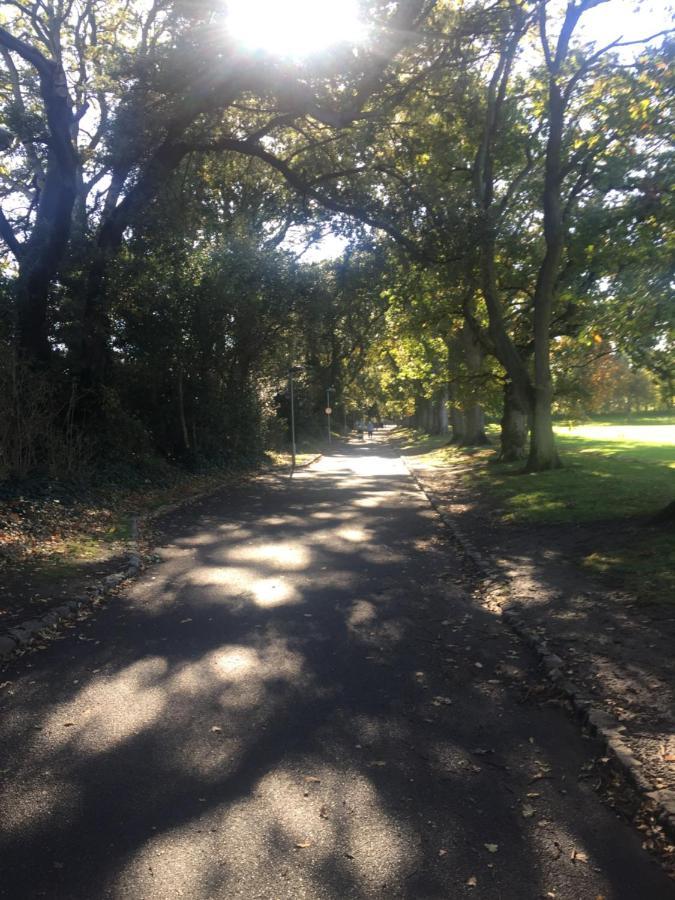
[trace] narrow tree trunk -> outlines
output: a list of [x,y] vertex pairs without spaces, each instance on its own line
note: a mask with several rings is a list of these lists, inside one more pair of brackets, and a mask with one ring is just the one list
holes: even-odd
[[439,418],[439,434],[443,435],[447,435],[449,431],[448,406],[448,386],[444,385],[441,390],[438,402],[439,406],[438,414]]
[[183,374],[182,367],[179,366],[178,370],[177,389],[178,408],[180,424],[184,448],[188,452],[190,448],[190,444],[186,419],[184,401]]
[[499,458],[501,462],[517,462],[525,459],[528,454],[527,443],[529,434],[528,415],[528,403],[523,398],[519,397],[512,382],[507,381],[504,390],[504,404],[501,422],[501,433],[500,438],[501,448]]
[[467,399],[464,405],[465,432],[461,443],[468,446],[477,446],[489,443],[485,430],[485,417],[479,401],[479,391],[477,385],[482,370],[485,353],[479,340],[469,322],[464,321],[461,331],[461,341],[469,380],[466,390]]

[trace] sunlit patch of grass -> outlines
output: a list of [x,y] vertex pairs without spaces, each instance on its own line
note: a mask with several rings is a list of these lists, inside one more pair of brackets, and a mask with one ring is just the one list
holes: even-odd
[[493,462],[488,466],[476,466],[471,474],[478,484],[494,496],[501,506],[503,520],[520,523],[580,523],[653,514],[675,495],[675,416],[656,420],[652,417],[642,420],[613,421],[606,424],[595,422],[570,428],[560,425],[556,427],[557,440],[564,468],[541,473],[524,474],[522,465]]
[[[395,436],[399,441],[399,452],[416,465],[420,464],[434,466],[438,466],[465,463],[472,460],[484,462],[491,456],[494,450],[494,446],[468,447],[460,447],[451,443],[448,435],[429,435],[418,433],[411,429],[398,429]],[[492,425],[488,430],[488,434],[495,431]]]
[[570,426],[558,425],[555,429],[559,446],[562,451],[585,454],[601,454],[605,456],[620,456],[624,458],[630,457],[640,461],[658,463],[675,468],[675,416],[669,424],[664,416],[656,425],[653,419],[647,420],[649,424],[640,424],[641,420],[635,421],[603,423],[595,422],[588,424]]
[[675,473],[668,465],[642,461],[633,458],[588,452],[576,453],[562,450],[564,468],[535,474],[523,474],[521,465],[497,463],[475,469],[473,477],[501,502],[504,521],[522,522],[561,523],[586,522],[646,515],[656,512],[675,492]]

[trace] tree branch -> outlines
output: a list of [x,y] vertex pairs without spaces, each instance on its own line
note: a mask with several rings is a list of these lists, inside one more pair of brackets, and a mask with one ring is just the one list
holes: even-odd
[[220,150],[228,150],[260,159],[283,176],[287,183],[301,195],[313,200],[325,208],[339,214],[343,214],[357,219],[368,226],[388,234],[415,258],[430,261],[436,261],[416,243],[385,219],[371,213],[359,204],[336,200],[320,192],[284,161],[257,144],[246,140],[239,140],[227,137],[223,137],[209,143],[198,143],[185,145],[185,152],[214,152]]
[[20,261],[23,255],[23,246],[17,238],[9,221],[6,217],[3,210],[0,208],[0,235],[3,239],[17,260]]

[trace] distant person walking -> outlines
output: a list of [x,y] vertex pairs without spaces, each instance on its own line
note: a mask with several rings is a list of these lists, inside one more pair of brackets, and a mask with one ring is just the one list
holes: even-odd
[[374,430],[374,425],[373,423],[370,419],[367,424],[367,430],[369,439],[372,439]]

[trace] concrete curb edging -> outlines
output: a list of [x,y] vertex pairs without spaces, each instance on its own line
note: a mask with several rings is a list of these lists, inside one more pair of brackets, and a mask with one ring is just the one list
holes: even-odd
[[121,583],[137,575],[144,565],[141,556],[135,547],[126,554],[125,567],[120,571],[106,576],[87,593],[53,608],[39,618],[26,621],[10,628],[0,636],[0,662],[5,662],[17,652],[39,640],[49,640],[50,632],[63,622],[75,619],[81,611],[94,605]]
[[547,641],[533,628],[526,624],[518,614],[518,606],[511,595],[510,579],[502,572],[497,571],[462,533],[453,519],[443,509],[439,498],[427,490],[405,458],[401,456],[404,466],[417,486],[451,534],[453,539],[484,581],[489,593],[491,584],[501,595],[500,602],[484,603],[490,610],[501,615],[512,631],[534,650],[549,679],[570,703],[578,720],[587,727],[603,744],[608,756],[655,813],[660,824],[671,841],[675,841],[675,791],[654,789],[641,770],[642,766],[623,739],[619,723],[603,709],[592,705],[592,701],[584,696],[580,688],[563,674],[564,661],[548,648]]
[[[27,620],[0,633],[0,663],[8,661],[15,653],[36,642],[49,639],[50,631],[62,623],[76,618],[80,612],[92,606],[121,584],[137,575],[144,567],[144,562],[139,549],[139,535],[146,524],[212,495],[228,485],[223,483],[192,495],[170,504],[166,504],[142,516],[133,516],[131,522],[131,532],[130,549],[125,556],[124,565],[121,571],[113,573],[100,580],[87,593],[53,608],[40,617]],[[320,453],[310,460],[295,468],[305,468],[317,461],[324,454]]]

